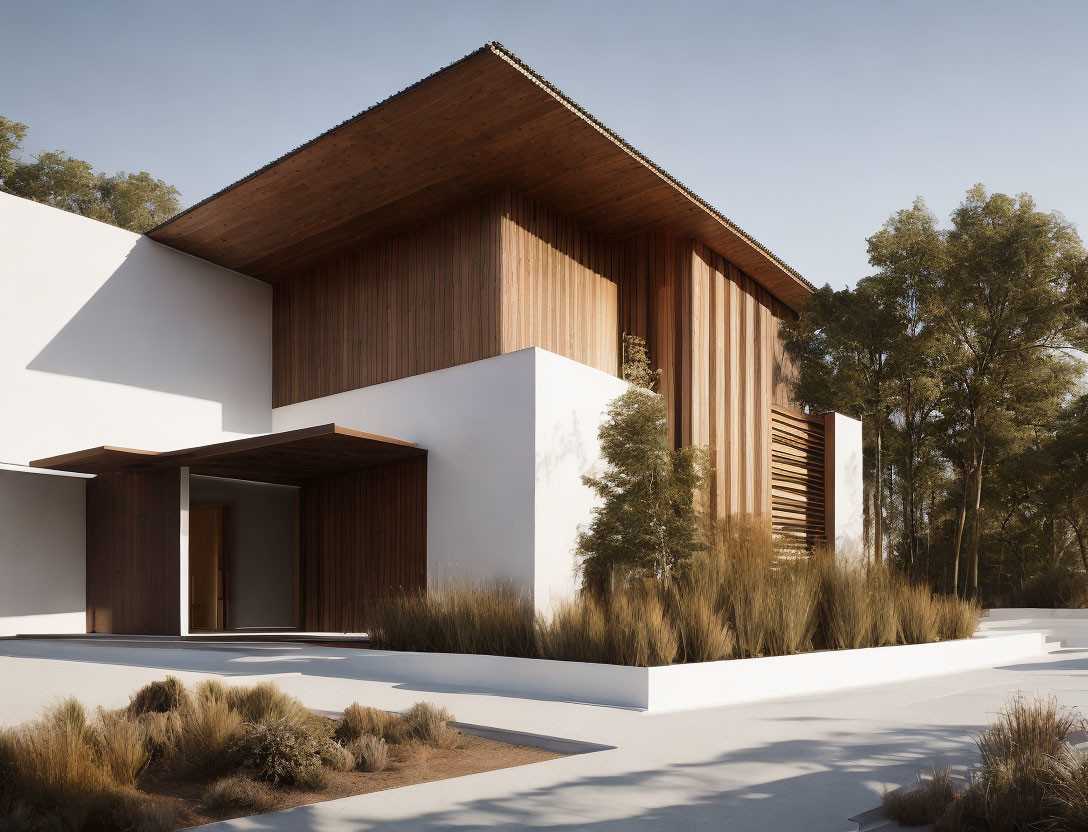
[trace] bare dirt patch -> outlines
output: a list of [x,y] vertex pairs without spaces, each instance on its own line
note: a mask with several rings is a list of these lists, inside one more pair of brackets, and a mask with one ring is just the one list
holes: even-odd
[[[274,791],[272,805],[265,811],[276,811],[356,795],[555,759],[564,755],[532,747],[513,745],[459,733],[453,748],[435,748],[415,742],[390,746],[390,765],[385,771],[375,773],[329,771],[327,787],[319,791],[307,791],[296,788],[282,787]],[[209,781],[200,781],[159,773],[144,776],[138,784],[140,791],[173,804],[177,814],[177,829],[243,816],[247,812],[233,811],[211,814],[201,808],[201,796]]]

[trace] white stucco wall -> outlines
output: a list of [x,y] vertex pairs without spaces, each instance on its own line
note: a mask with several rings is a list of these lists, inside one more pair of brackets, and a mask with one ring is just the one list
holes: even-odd
[[535,506],[534,525],[536,553],[534,596],[538,609],[547,609],[556,602],[572,597],[578,586],[572,555],[579,525],[588,524],[597,501],[594,493],[580,482],[584,473],[598,473],[601,466],[598,430],[610,402],[627,390],[627,383],[618,378],[546,351],[538,350],[535,381]]
[[0,637],[19,634],[82,633],[86,632],[85,550],[85,478],[79,475],[67,475],[0,464]]
[[861,421],[836,413],[825,413],[825,463],[827,484],[825,493],[828,499],[825,507],[828,539],[834,544],[836,557],[855,559],[864,557],[863,536],[863,504],[864,498],[863,481],[862,426]]
[[275,432],[330,422],[351,428],[412,441],[428,449],[428,578],[432,587],[447,580],[512,582],[533,593],[534,601],[542,608],[573,590],[573,549],[579,524],[589,521],[593,495],[580,483],[580,475],[591,470],[597,462],[596,432],[604,405],[625,387],[618,379],[539,349],[530,349],[275,409],[273,423]]
[[140,235],[6,194],[0,194],[0,461],[18,463],[105,444],[152,450],[174,449],[267,432],[271,429],[271,289],[268,285],[170,249]]

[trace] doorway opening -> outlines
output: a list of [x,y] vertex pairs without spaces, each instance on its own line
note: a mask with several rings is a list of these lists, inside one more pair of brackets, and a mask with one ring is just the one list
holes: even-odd
[[208,476],[192,475],[189,482],[189,630],[193,633],[291,630],[299,628],[298,570],[299,566],[298,487]]

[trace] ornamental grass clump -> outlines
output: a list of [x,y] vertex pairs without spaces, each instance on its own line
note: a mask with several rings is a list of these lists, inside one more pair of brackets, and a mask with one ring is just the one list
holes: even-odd
[[410,738],[411,731],[405,719],[402,715],[367,706],[363,706],[358,703],[352,703],[345,711],[343,716],[336,725],[333,735],[337,742],[346,745],[362,737],[370,735],[384,739],[388,744],[399,744],[405,742]]
[[508,656],[532,656],[535,651],[533,605],[527,594],[507,585],[473,585],[452,583],[429,591],[415,590],[400,593],[375,605],[369,629],[372,642],[379,649],[432,652],[473,653]]
[[132,695],[128,709],[130,715],[137,716],[151,712],[166,712],[180,710],[189,704],[189,694],[181,680],[171,675],[162,680],[151,682],[138,690]]
[[363,735],[351,742],[347,749],[353,757],[355,767],[361,771],[371,773],[381,772],[388,766],[389,760],[388,744],[380,737],[372,735]]
[[982,762],[978,771],[962,788],[946,774],[923,781],[910,793],[887,796],[884,803],[886,814],[902,823],[933,823],[937,832],[967,832],[971,830],[1076,830],[1088,828],[1088,762],[1082,752],[1074,750],[1067,742],[1071,733],[1085,729],[1084,719],[1075,712],[1058,707],[1055,701],[1017,698],[1009,702],[994,721],[976,740]]

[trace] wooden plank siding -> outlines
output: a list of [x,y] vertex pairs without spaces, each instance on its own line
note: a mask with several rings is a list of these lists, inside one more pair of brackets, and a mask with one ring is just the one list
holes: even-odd
[[778,544],[785,549],[810,553],[815,547],[826,543],[825,490],[825,426],[822,418],[808,416],[787,408],[775,406],[772,410],[772,435],[771,450],[772,472],[772,530]]
[[422,223],[386,239],[349,250],[332,259],[299,271],[297,277],[274,286],[273,313],[273,406],[281,406],[490,357],[500,353],[498,202],[502,194],[494,194]]
[[127,634],[175,635],[180,632],[180,472],[177,468],[143,473],[106,473],[87,481],[87,632]]
[[710,246],[660,230],[619,239],[608,238],[508,188],[479,198],[445,216],[429,220],[394,238],[355,249],[274,286],[274,379],[277,406],[535,346],[617,375],[622,332],[643,336],[662,375],[660,389],[668,402],[670,441],[675,445],[709,445],[715,470],[710,497],[716,515],[750,514],[771,520],[771,406],[786,404],[790,369],[779,339],[779,325],[794,312]]
[[723,257],[701,243],[657,233],[628,242],[620,288],[621,328],[647,340],[653,361],[663,370],[660,387],[668,402],[673,445],[708,445],[714,470],[710,496],[711,506],[718,517],[741,514],[761,517],[769,522],[771,493],[770,419],[772,405],[787,402],[789,373],[779,339],[779,325],[793,314],[786,306]]
[[585,230],[569,219],[508,190],[502,194],[501,240],[502,308],[502,353],[537,346],[616,376],[619,371],[618,286],[616,280],[621,261],[621,246]]
[[426,457],[354,471],[315,477],[302,487],[300,498],[300,593],[302,630],[324,632],[364,632],[370,624],[366,618],[370,604],[396,590],[426,586]]

